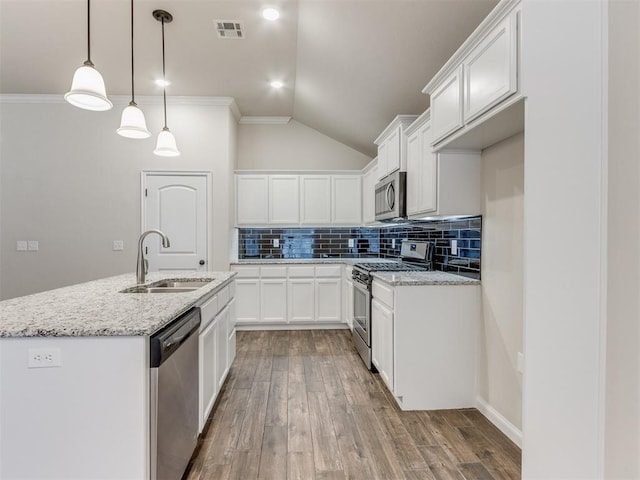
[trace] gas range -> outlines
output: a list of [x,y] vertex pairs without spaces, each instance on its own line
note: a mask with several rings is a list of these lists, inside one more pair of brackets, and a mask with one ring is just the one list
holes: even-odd
[[372,281],[371,272],[378,271],[393,272],[398,271],[425,271],[432,270],[432,253],[433,247],[431,243],[423,241],[403,240],[401,247],[401,260],[392,262],[378,262],[380,263],[368,262],[358,263],[354,265],[352,272],[353,279],[366,285],[370,285]]

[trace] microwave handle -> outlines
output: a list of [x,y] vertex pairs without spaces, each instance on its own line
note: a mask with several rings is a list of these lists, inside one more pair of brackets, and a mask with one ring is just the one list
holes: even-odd
[[393,209],[395,205],[395,190],[393,184],[394,183],[389,183],[386,190],[386,197],[387,203],[389,210],[393,210]]

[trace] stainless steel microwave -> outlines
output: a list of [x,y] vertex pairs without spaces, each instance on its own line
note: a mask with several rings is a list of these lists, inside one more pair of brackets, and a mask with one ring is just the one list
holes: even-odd
[[406,218],[406,172],[397,171],[383,178],[375,187],[375,221],[389,221]]

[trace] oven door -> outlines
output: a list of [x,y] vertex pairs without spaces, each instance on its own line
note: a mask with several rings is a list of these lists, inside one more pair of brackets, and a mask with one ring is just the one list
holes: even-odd
[[370,327],[371,315],[371,293],[366,285],[354,279],[353,284],[354,291],[353,294],[353,305],[354,309],[353,313],[354,325],[354,333],[355,331],[369,348],[371,345],[371,331]]

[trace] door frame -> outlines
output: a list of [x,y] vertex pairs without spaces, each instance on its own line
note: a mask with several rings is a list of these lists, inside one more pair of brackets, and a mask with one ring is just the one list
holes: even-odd
[[213,255],[213,247],[212,243],[213,235],[213,208],[212,201],[213,197],[212,192],[212,172],[201,170],[141,170],[140,181],[140,236],[145,230],[146,219],[145,198],[144,192],[147,185],[145,181],[148,176],[200,176],[205,177],[206,183],[206,213],[207,225],[206,229],[207,235],[207,253],[206,257],[207,267],[206,271],[210,271]]

